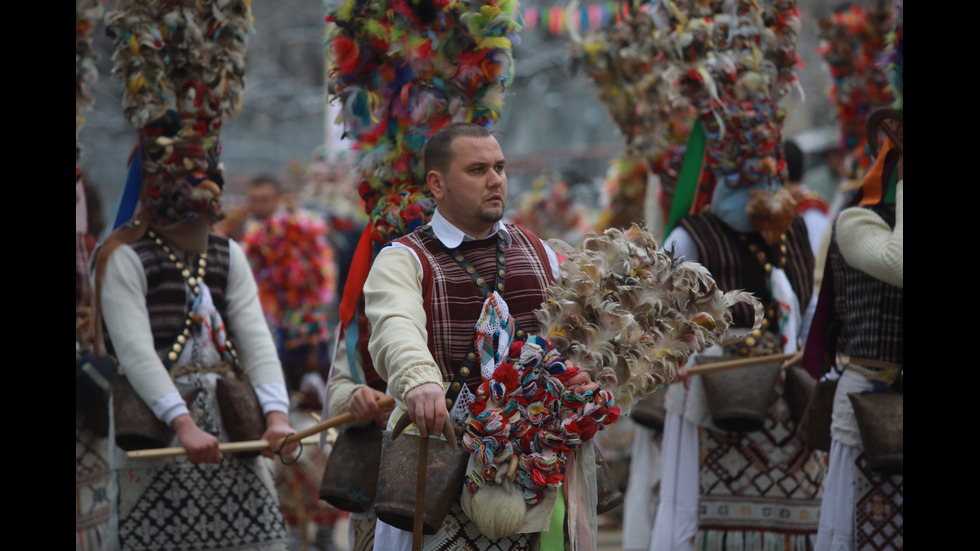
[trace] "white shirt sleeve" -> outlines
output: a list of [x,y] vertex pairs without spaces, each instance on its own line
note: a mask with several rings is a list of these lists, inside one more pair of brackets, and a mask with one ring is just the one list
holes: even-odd
[[151,408],[157,417],[168,424],[178,416],[189,412],[156,352],[146,302],[147,284],[141,261],[135,251],[129,245],[121,245],[110,254],[103,274],[101,303],[102,315],[118,361],[120,373],[125,375],[135,391]]
[[289,414],[289,400],[281,365],[273,338],[261,307],[256,284],[244,251],[236,241],[229,240],[230,263],[228,281],[226,289],[226,323],[234,339],[242,366],[253,386],[264,413],[278,411]]
[[364,286],[365,310],[371,329],[368,347],[377,373],[388,382],[388,392],[402,402],[408,391],[422,384],[431,383],[442,384],[442,376],[427,346],[426,313],[424,309],[422,294],[422,273],[418,261],[408,249],[400,247],[386,247],[376,257]]
[[867,208],[854,207],[843,210],[838,217],[836,224],[837,241],[842,255],[848,264],[876,278],[892,285],[902,288],[904,280],[903,247],[903,181],[899,181],[897,188],[896,209],[896,223],[892,229],[880,216]]

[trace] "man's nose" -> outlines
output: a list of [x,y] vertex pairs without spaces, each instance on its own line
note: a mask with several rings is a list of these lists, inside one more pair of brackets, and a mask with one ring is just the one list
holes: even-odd
[[498,187],[502,185],[504,181],[504,177],[501,173],[496,170],[490,170],[490,177],[488,180],[488,187]]

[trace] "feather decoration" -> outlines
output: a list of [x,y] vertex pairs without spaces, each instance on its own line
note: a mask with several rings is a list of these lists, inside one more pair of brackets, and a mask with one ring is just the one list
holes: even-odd
[[[100,0],[76,0],[76,153],[80,150],[78,138],[85,120],[83,113],[93,108],[94,100],[91,90],[98,80],[98,70],[96,66],[97,55],[94,50],[92,36],[98,20],[101,18],[103,9]],[[78,171],[76,167],[76,180]]]
[[867,118],[874,109],[892,104],[894,88],[889,85],[889,76],[878,64],[879,57],[886,51],[889,33],[894,29],[894,11],[884,6],[864,8],[851,4],[822,19],[819,23],[821,43],[817,50],[825,60],[831,77],[831,85],[828,89],[828,99],[833,105],[841,143],[848,160],[846,168],[850,179],[862,180],[873,161],[868,150],[865,130]]
[[542,335],[560,351],[567,362],[594,373],[601,386],[612,392],[618,405],[627,411],[632,403],[672,380],[676,371],[690,356],[732,336],[732,306],[743,302],[751,305],[757,314],[754,329],[761,325],[762,307],[757,299],[741,291],[722,293],[706,269],[699,264],[675,259],[668,252],[662,251],[650,233],[634,224],[628,230],[608,229],[601,234],[590,232],[576,248],[553,238],[549,243],[557,252],[567,257],[560,267],[560,279],[547,289],[548,299],[535,313],[542,329]]
[[500,117],[504,89],[512,77],[512,44],[519,30],[515,1],[435,0],[425,2],[389,1],[329,3],[327,7],[328,35],[327,48],[330,67],[328,87],[332,98],[344,106],[341,115],[347,137],[354,139],[359,188],[372,224],[372,234],[378,246],[404,234],[430,216],[434,204],[425,185],[421,162],[421,149],[430,134],[451,121],[466,121],[491,127]]
[[107,34],[115,41],[113,74],[123,83],[123,110],[126,117],[140,132],[140,146],[147,153],[142,163],[144,207],[149,214],[169,223],[202,215],[217,219],[222,185],[219,133],[221,126],[241,111],[244,88],[246,37],[254,26],[248,0],[178,0],[162,3],[120,0],[106,16]]

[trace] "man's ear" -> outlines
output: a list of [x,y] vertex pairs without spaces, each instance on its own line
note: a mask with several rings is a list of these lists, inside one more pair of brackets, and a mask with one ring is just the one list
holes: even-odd
[[445,195],[445,183],[439,171],[435,170],[431,170],[427,173],[426,178],[427,184],[431,193],[436,200],[442,200]]

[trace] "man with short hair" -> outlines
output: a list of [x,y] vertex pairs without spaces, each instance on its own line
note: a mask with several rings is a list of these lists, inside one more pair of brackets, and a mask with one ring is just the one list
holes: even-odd
[[[484,127],[469,123],[453,123],[437,131],[428,141],[424,154],[426,181],[438,205],[430,224],[394,241],[378,254],[364,287],[366,313],[371,326],[369,349],[377,372],[388,381],[388,390],[400,404],[388,425],[405,411],[416,424],[421,437],[440,433],[447,416],[458,422],[464,421],[474,388],[482,381],[478,364],[472,371],[461,367],[467,354],[474,350],[474,328],[486,302],[479,286],[501,293],[518,325],[517,339],[539,330],[533,311],[545,300],[545,289],[557,276],[557,258],[553,250],[525,228],[501,222],[508,197],[504,155],[496,139]],[[457,499],[438,536],[427,536],[426,547],[434,543],[431,538],[443,537],[442,547],[484,548],[490,541],[473,528]],[[412,536],[379,521],[375,544],[377,549],[408,548]],[[492,542],[500,549],[529,549],[534,545],[535,533],[512,536]],[[453,401],[453,392],[455,387],[460,395]]]
[[278,210],[282,194],[282,187],[278,181],[270,175],[259,175],[250,182],[247,192],[247,202],[249,215],[255,219],[262,220],[268,219]]

